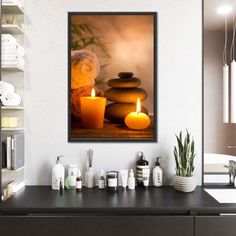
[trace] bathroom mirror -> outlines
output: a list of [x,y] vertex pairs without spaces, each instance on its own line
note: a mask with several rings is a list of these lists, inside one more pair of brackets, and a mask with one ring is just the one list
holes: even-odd
[[234,32],[233,31],[233,20],[236,15],[236,0],[227,1],[223,0],[204,0],[203,41],[203,91],[203,101],[204,105],[203,118],[204,123],[203,127],[203,149],[204,155],[203,162],[203,181],[205,185],[228,185],[230,181],[229,172],[231,173],[231,184],[233,184],[233,178],[236,172],[236,124],[234,120],[234,104],[236,101],[236,89],[234,93],[234,75],[232,75],[232,62],[235,58],[234,42],[232,45]]

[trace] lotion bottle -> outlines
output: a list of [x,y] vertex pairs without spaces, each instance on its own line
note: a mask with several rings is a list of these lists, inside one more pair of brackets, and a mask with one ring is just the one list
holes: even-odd
[[128,183],[128,189],[133,190],[135,189],[135,181],[133,169],[131,169],[129,174]]
[[159,159],[159,157],[157,157],[156,166],[153,170],[153,185],[156,187],[161,187],[163,184],[163,171],[160,166]]
[[102,169],[101,172],[99,180],[99,189],[105,189],[105,183],[104,172]]
[[55,190],[60,190],[60,184],[63,189],[64,189],[64,183],[65,173],[65,169],[64,167],[61,163],[60,158],[63,156],[57,156],[57,160],[55,165],[53,166],[52,171],[52,189]]
[[144,154],[142,152],[138,152],[139,160],[137,160],[136,165],[136,171],[137,183],[137,187],[140,187],[147,188],[149,184],[149,173],[150,175],[149,162],[146,160],[145,159]]
[[78,175],[76,179],[76,190],[77,192],[81,192],[82,190],[82,177],[81,172],[82,171],[78,170]]

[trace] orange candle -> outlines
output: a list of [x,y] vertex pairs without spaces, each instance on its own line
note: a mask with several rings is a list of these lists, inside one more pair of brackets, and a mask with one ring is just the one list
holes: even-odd
[[139,97],[137,101],[136,112],[132,112],[128,114],[125,118],[125,123],[128,128],[137,130],[141,130],[145,129],[150,126],[151,122],[149,116],[142,112],[141,111],[141,107],[140,100]]
[[103,128],[104,120],[104,115],[106,102],[106,98],[102,97],[96,97],[94,88],[93,88],[91,93],[91,97],[82,97],[80,98],[81,110],[81,123],[84,129],[85,128],[89,128],[94,129],[99,128]]

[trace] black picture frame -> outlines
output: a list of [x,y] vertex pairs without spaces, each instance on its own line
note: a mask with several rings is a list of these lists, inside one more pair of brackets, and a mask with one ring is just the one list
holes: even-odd
[[[68,119],[67,132],[67,141],[70,143],[97,143],[101,142],[112,143],[125,143],[129,142],[138,143],[158,143],[158,131],[157,133],[158,125],[157,119],[158,109],[158,100],[159,102],[158,95],[158,32],[157,28],[158,24],[158,12],[68,12],[67,41],[68,49],[67,56],[68,66],[67,64],[68,71],[67,75],[68,79],[67,88],[67,107],[68,105],[67,114]],[[153,60],[154,64],[154,77],[153,81],[154,91],[154,117],[153,121],[154,129],[154,136],[153,140],[149,140],[131,139],[133,138],[125,139],[114,139],[114,140],[102,138],[97,139],[77,138],[76,139],[71,137],[71,106],[70,102],[71,96],[70,82],[71,78],[71,24],[71,17],[77,15],[95,15],[93,16],[100,15],[152,15],[154,18],[153,26],[154,38],[153,37],[154,43],[154,56]]]

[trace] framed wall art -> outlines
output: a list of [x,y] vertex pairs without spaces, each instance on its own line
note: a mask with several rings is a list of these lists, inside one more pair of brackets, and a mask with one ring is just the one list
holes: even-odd
[[157,142],[157,136],[157,29],[157,12],[69,12],[68,15],[68,142],[99,141],[108,141]]

